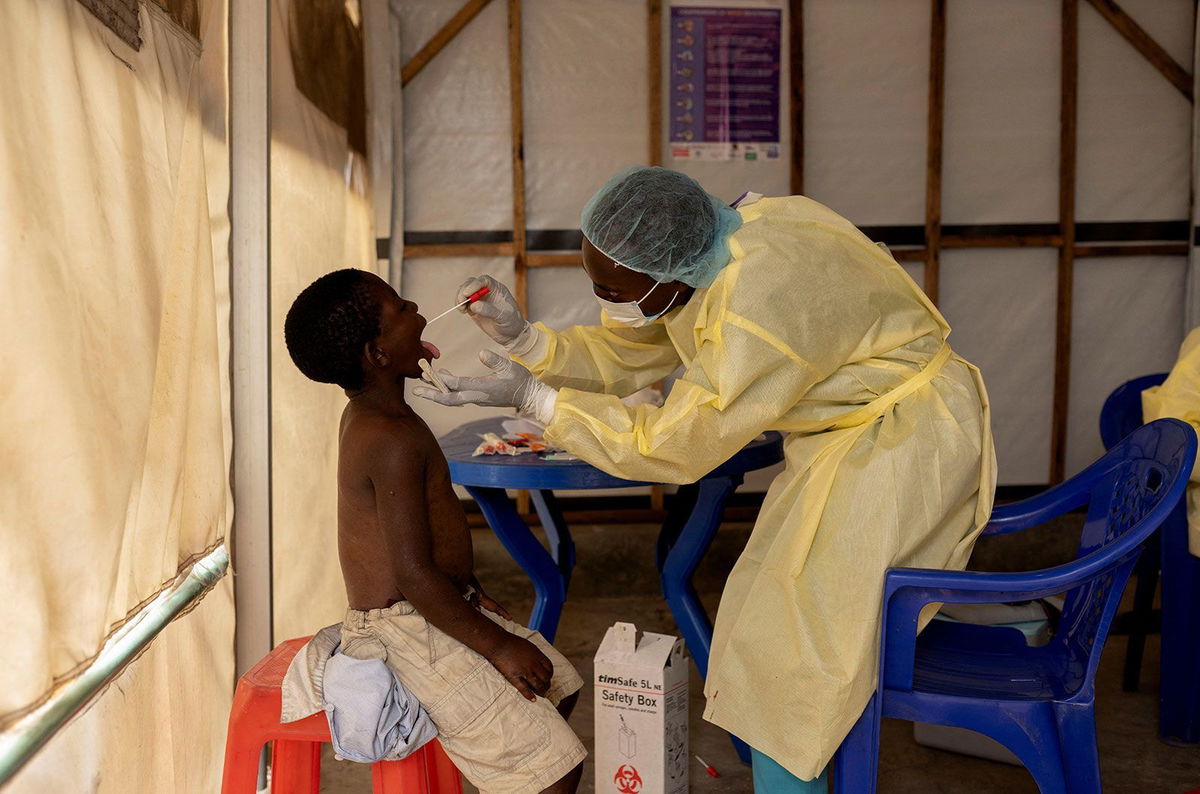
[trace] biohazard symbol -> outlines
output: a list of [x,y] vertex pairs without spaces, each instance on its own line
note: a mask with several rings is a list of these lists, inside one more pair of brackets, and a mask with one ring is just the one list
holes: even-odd
[[642,779],[635,768],[627,764],[622,764],[614,777],[614,783],[621,794],[639,794],[642,788]]

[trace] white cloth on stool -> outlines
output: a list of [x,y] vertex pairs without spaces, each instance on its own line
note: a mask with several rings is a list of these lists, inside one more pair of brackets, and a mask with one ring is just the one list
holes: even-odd
[[281,723],[293,722],[322,710],[326,714],[334,751],[339,758],[366,763],[384,760],[400,760],[413,753],[437,735],[436,726],[415,697],[380,659],[355,659],[339,653],[341,623],[322,629],[302,647],[290,664],[282,685]]

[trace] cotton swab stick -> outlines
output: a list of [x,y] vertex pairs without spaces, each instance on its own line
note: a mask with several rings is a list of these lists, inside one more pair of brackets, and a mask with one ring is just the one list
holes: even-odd
[[432,323],[463,306],[477,301],[489,293],[490,289],[485,286],[473,293],[465,300],[455,305],[428,321],[427,325]]

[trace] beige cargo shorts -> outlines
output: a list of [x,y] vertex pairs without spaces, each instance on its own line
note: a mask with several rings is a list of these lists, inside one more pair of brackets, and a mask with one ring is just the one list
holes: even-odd
[[583,681],[573,666],[538,633],[482,608],[479,612],[512,634],[529,640],[551,660],[554,670],[551,685],[545,696],[531,702],[524,697],[482,656],[428,623],[409,602],[399,602],[385,609],[364,611],[348,610],[341,631],[341,652],[353,658],[382,658],[423,705],[438,728],[440,744],[466,778],[484,794],[521,794],[543,790],[567,774],[586,757],[586,749],[556,709],[560,701],[581,689]]

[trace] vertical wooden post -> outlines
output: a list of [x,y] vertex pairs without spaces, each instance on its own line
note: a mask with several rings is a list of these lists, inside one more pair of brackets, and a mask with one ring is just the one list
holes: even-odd
[[661,35],[662,13],[661,0],[647,0],[648,106],[649,131],[647,163],[652,166],[658,166],[662,164],[661,152],[662,148],[662,68]]
[[1062,25],[1060,131],[1060,199],[1059,208],[1062,242],[1059,252],[1057,275],[1055,372],[1051,432],[1050,473],[1050,483],[1058,483],[1064,478],[1071,365],[1071,338],[1074,252],[1076,234],[1075,219],[1076,144],[1078,48],[1078,0],[1062,0]]
[[523,82],[521,0],[508,0],[509,59],[511,114],[511,142],[513,210],[513,242],[516,298],[523,313],[528,311],[527,265],[526,258],[526,223],[523,110]]
[[[514,277],[514,285],[517,301],[522,312],[528,315],[528,275],[527,271],[523,107],[523,77],[521,0],[508,0],[509,66],[510,82],[512,184]],[[519,491],[517,497],[517,509],[520,514],[527,515],[530,511],[530,499],[528,491]]]
[[803,0],[789,0],[789,42],[791,146],[791,168],[790,191],[794,196],[803,194],[804,172],[804,85],[803,62]]
[[931,0],[931,31],[927,133],[927,156],[925,226],[926,257],[924,279],[924,288],[931,301],[937,305],[939,297],[940,256],[941,242],[941,198],[942,176],[945,69],[946,0]]
[[[662,7],[661,0],[647,0],[648,104],[649,127],[648,154],[647,163],[652,166],[660,166],[662,162],[662,50],[661,43]],[[651,486],[650,499],[652,509],[659,511],[664,509],[664,494],[662,485]],[[663,381],[659,381],[655,387],[661,389]]]

